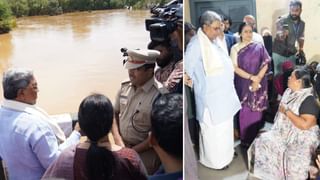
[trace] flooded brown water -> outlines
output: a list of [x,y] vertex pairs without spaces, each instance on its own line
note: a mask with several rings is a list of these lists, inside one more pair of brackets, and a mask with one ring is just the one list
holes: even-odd
[[[105,94],[113,101],[120,86],[120,83],[128,77],[127,72],[122,65],[122,54],[120,51],[120,47],[135,48],[146,48],[149,41],[149,32],[145,31],[144,19],[150,16],[148,11],[107,10],[101,11],[73,13],[56,16],[27,17],[18,19],[17,22],[18,27],[8,34],[0,35],[0,77],[2,81],[2,72],[11,67],[21,67],[33,69],[40,91],[38,95],[38,105],[52,114],[76,112],[80,103],[83,98],[93,92],[97,92]],[[0,97],[1,101],[3,98],[1,84]]]

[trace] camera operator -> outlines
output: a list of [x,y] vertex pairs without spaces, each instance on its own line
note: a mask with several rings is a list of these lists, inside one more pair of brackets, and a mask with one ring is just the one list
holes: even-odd
[[[148,49],[152,49],[160,51],[160,55],[156,60],[158,67],[155,71],[155,79],[160,82],[171,92],[177,92],[183,88],[177,86],[181,86],[181,81],[183,73],[182,65],[182,61],[175,61],[173,55],[173,51],[172,49],[169,41],[159,42],[153,41],[148,45]],[[179,92],[182,93],[182,91]]]
[[[285,17],[281,17],[276,21],[277,34],[274,41],[273,48],[273,55],[272,53],[274,64],[274,76],[282,72],[281,68],[281,64],[286,60],[290,59],[295,65],[298,57],[298,65],[305,63],[305,59],[303,51],[304,39],[305,22],[301,19],[302,5],[301,0],[291,0],[289,7],[290,11],[289,15]],[[299,62],[301,58],[303,62]],[[299,55],[297,58],[295,55]]]
[[158,68],[156,69],[155,76],[156,80],[163,84],[169,92],[173,92],[182,93],[182,84],[183,70],[182,53],[183,45],[182,34],[183,8],[182,1],[174,0],[167,4],[163,7],[155,7],[150,10],[154,14],[151,19],[146,19],[146,28],[150,33],[151,40],[152,40],[148,46],[149,49],[154,49],[160,51],[161,54],[157,61]]

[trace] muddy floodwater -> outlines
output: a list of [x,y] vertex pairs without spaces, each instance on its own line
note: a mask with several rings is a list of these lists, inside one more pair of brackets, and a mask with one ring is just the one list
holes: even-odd
[[[149,41],[149,32],[145,30],[145,18],[151,17],[149,11],[106,10],[89,12],[71,13],[58,16],[43,16],[19,18],[17,22],[18,27],[8,34],[0,35],[0,77],[2,80],[2,72],[11,67],[22,67],[32,69],[38,82],[39,91],[37,104],[51,114],[68,113],[76,112],[80,103],[83,98],[93,92],[97,92],[105,94],[113,101],[120,86],[120,83],[128,77],[127,72],[122,65],[122,54],[119,49],[123,47],[132,48],[146,48]],[[1,101],[3,98],[1,84],[0,97]]]

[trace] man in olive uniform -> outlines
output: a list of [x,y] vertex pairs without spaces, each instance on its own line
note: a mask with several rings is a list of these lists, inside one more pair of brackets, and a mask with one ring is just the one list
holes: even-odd
[[148,133],[151,128],[151,122],[150,117],[152,105],[155,99],[161,94],[166,92],[166,89],[159,83],[154,80],[154,70],[156,59],[160,54],[160,52],[155,50],[127,50],[128,56],[127,62],[123,65],[128,69],[129,80],[122,82],[121,87],[117,95],[114,107],[116,124],[114,122],[113,133],[116,144],[128,147],[134,149],[140,156],[149,174],[153,174],[160,165],[160,161],[153,149],[148,145]]
[[296,54],[304,54],[303,49],[304,45],[304,41],[305,23],[301,18],[302,8],[302,2],[299,0],[291,0],[289,6],[289,15],[279,17],[279,18],[276,22],[276,36],[274,40],[273,48],[273,52],[272,56],[274,65],[274,75],[283,73],[281,66],[283,62],[289,60],[296,65]]

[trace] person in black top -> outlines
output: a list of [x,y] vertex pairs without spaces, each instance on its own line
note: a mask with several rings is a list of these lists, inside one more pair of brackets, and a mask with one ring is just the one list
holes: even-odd
[[319,127],[317,124],[317,119],[320,110],[313,93],[314,93],[309,72],[304,69],[297,69],[293,71],[288,79],[288,87],[284,93],[280,102],[279,108],[275,118],[273,127],[268,131],[263,133],[255,139],[248,151],[249,169],[253,176],[264,179],[307,179],[310,164],[312,160],[313,153],[319,144],[320,135],[319,132]]

